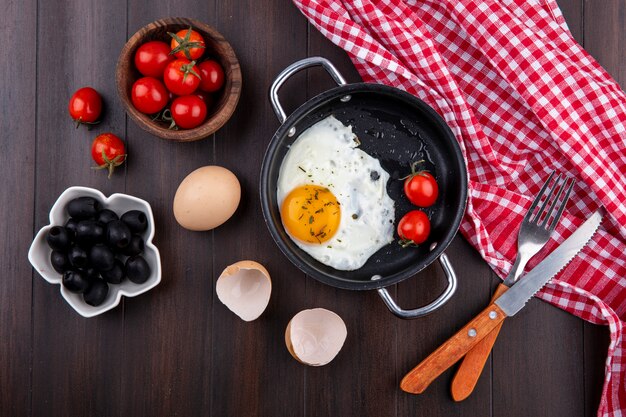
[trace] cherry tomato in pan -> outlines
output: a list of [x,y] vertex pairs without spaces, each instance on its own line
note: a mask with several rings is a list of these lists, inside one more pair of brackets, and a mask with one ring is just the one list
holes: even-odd
[[167,105],[169,98],[169,94],[162,82],[155,78],[151,77],[143,77],[136,81],[132,87],[131,98],[134,107],[141,112],[147,114],[154,114],[159,112]]
[[86,124],[88,125],[97,124],[102,110],[102,99],[99,93],[94,89],[90,87],[83,87],[75,92],[70,99],[68,108],[70,115],[76,124],[76,129],[81,124]]
[[404,192],[408,199],[415,205],[421,207],[429,207],[433,205],[437,199],[438,195],[438,186],[434,177],[428,171],[421,171],[413,174],[406,179],[404,183]]
[[171,52],[169,53],[179,58],[185,58],[191,60],[196,60],[203,55],[205,48],[205,41],[201,35],[191,27],[188,29],[181,30],[174,34],[175,33],[167,32],[172,38],[170,46],[171,46]]
[[179,128],[188,129],[194,128],[200,125],[205,120],[207,112],[207,108],[204,101],[199,97],[195,95],[189,95],[176,98],[172,103],[171,108],[171,114],[174,121]]
[[430,233],[430,222],[428,216],[423,211],[417,210],[412,210],[404,215],[398,224],[397,231],[401,239],[400,243],[403,247],[417,245],[426,241]]
[[92,144],[91,153],[93,159],[98,166],[94,167],[94,169],[108,169],[108,178],[110,178],[115,168],[116,167],[122,165],[126,159],[126,151],[124,143],[120,138],[112,133],[104,133],[97,136]]
[[164,70],[168,63],[172,61],[174,57],[168,53],[171,51],[170,47],[167,43],[160,41],[151,41],[141,45],[137,50],[134,57],[134,62],[137,69],[142,75],[157,78],[162,78]]
[[166,66],[164,73],[164,79],[165,85],[169,91],[178,96],[184,96],[192,94],[199,87],[201,80],[199,70],[195,64],[195,61],[190,61],[186,59],[177,59]]
[[222,68],[220,64],[213,60],[206,60],[197,65],[200,71],[201,78],[200,89],[207,92],[215,92],[221,89],[224,83],[225,76]]

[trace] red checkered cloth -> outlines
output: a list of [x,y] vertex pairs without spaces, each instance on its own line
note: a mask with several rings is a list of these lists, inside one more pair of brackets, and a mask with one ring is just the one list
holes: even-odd
[[517,231],[524,215],[549,173],[555,169],[577,179],[569,206],[547,247],[528,264],[529,270],[569,235],[594,211],[603,206],[607,214],[599,231],[576,259],[537,295],[544,300],[590,322],[609,326],[611,341],[606,362],[606,377],[598,416],[626,416],[626,337],[622,337],[626,307],[626,96],[619,86],[593,58],[573,39],[555,0],[325,0],[294,0],[295,4],[317,29],[334,43],[346,50],[364,81],[387,84],[410,92],[430,105],[444,117],[460,143],[467,165],[469,177],[469,198],[461,232],[499,276],[504,277],[511,268],[516,252]]

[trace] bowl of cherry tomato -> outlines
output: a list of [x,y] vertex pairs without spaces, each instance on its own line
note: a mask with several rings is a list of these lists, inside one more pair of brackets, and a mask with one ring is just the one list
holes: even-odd
[[183,142],[203,139],[220,129],[230,118],[236,107],[240,96],[242,83],[240,66],[232,47],[217,30],[201,22],[187,18],[167,18],[152,22],[139,30],[127,41],[119,56],[116,71],[116,81],[118,94],[129,116],[143,129],[156,136],[170,140]]

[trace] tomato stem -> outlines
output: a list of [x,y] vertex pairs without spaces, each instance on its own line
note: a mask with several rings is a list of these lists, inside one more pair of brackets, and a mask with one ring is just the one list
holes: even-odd
[[108,171],[108,179],[110,179],[114,171],[115,167],[122,165],[126,161],[127,154],[118,155],[111,159],[107,156],[104,150],[102,152],[102,157],[104,164],[91,168],[96,170],[107,169]]
[[405,179],[413,177],[417,175],[422,175],[423,173],[430,172],[427,170],[423,170],[417,171],[416,169],[418,164],[424,163],[426,161],[422,159],[411,163],[411,174],[408,175],[398,179],[401,180],[405,180]]
[[187,58],[191,60],[192,58],[189,50],[193,48],[205,48],[205,45],[199,42],[190,40],[193,28],[190,26],[186,33],[184,38],[182,38],[176,34],[171,32],[166,33],[179,43],[177,46],[171,50],[169,54],[172,55],[182,51]]
[[201,80],[201,78],[199,74],[195,71],[193,69],[196,63],[195,59],[188,64],[181,65],[181,69],[183,73],[183,82],[184,82],[186,78],[190,73],[197,77],[197,78]]
[[403,239],[398,240],[398,242],[402,248],[412,247],[416,247],[420,246],[417,244],[412,240],[403,238]]
[[99,120],[94,122],[85,122],[81,120],[83,119],[79,117],[79,118],[74,120],[75,124],[75,128],[78,129],[80,125],[86,125],[88,130],[91,130],[91,127],[100,123],[100,121]]

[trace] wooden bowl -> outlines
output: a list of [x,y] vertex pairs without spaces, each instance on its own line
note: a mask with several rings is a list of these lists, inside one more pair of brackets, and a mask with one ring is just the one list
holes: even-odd
[[[168,140],[184,142],[202,139],[214,133],[226,123],[233,113],[240,97],[242,80],[240,66],[232,47],[217,30],[201,22],[187,18],[165,18],[153,22],[145,26],[135,33],[127,42],[123,48],[118,59],[116,70],[116,82],[118,94],[128,114],[141,128],[154,135]],[[200,61],[210,57],[220,63],[225,73],[225,83],[221,90],[213,94],[214,103],[208,110],[206,120],[198,127],[190,129],[171,130],[165,122],[153,121],[151,115],[141,113],[133,105],[131,99],[131,90],[134,82],[142,76],[134,66],[134,55],[137,48],[148,41],[160,40],[170,44],[171,38],[166,32],[174,32],[191,27],[202,35],[205,41],[206,49]]]

